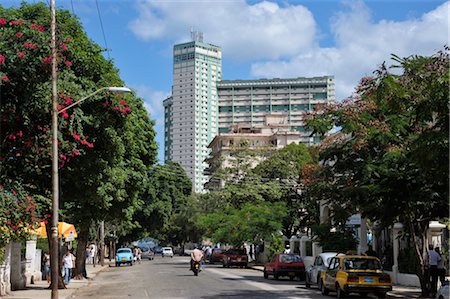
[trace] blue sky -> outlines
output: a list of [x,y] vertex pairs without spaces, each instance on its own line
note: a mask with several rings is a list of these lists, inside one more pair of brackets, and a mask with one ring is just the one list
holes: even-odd
[[[329,0],[283,1],[255,1],[233,0],[211,1],[170,0],[150,1],[126,0],[97,0],[110,57],[114,60],[126,85],[136,90],[145,101],[151,117],[156,121],[157,141],[159,145],[159,159],[163,162],[163,148],[164,132],[162,100],[170,93],[172,82],[172,48],[175,43],[189,41],[191,28],[204,32],[204,40],[222,47],[223,63],[223,79],[241,79],[335,75],[337,98],[340,100],[350,95],[361,77],[368,75],[383,61],[389,61],[391,52],[403,57],[413,54],[430,55],[449,43],[449,2],[437,0],[427,0],[333,1]],[[57,6],[73,11],[79,18],[90,38],[106,48],[95,0],[56,0]],[[0,0],[3,6],[18,5],[19,0]]]

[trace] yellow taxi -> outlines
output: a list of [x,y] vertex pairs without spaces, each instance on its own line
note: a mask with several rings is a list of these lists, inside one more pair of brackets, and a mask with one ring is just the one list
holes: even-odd
[[327,295],[331,291],[337,292],[337,298],[343,298],[350,293],[358,293],[363,297],[370,293],[374,293],[380,298],[385,298],[387,292],[392,290],[392,283],[390,275],[383,272],[379,259],[375,257],[356,255],[343,255],[339,254],[331,259],[328,268],[324,271],[322,271],[319,283],[319,287],[323,295]]

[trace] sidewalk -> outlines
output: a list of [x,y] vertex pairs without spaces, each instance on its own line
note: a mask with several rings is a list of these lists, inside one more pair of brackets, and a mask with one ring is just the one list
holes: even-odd
[[[47,299],[51,298],[51,291],[52,290],[48,289],[49,284],[45,281],[37,281],[35,284],[27,285],[27,288],[23,290],[12,291],[7,295],[0,298],[11,299],[17,298],[24,299]],[[104,266],[97,265],[94,267],[91,265],[86,265],[88,279],[78,280],[72,279],[66,289],[62,289],[58,290],[58,294],[60,299],[67,299],[71,298],[72,294],[78,289],[89,284],[92,278],[93,278],[100,272],[105,270],[109,268],[109,260],[105,260]]]
[[[389,299],[390,298],[419,298],[419,297],[421,293],[421,289],[416,287],[402,286],[398,285],[394,285],[392,291],[387,293]],[[259,265],[249,265],[249,268],[259,271],[263,271],[264,267]]]

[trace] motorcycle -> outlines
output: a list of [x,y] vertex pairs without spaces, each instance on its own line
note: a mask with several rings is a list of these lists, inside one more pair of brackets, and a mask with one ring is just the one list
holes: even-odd
[[194,261],[193,260],[192,271],[193,271],[195,276],[198,276],[198,274],[201,270],[200,266],[200,262]]

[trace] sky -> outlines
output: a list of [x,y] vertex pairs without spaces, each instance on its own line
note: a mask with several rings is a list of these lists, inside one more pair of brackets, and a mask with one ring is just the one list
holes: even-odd
[[[192,0],[56,0],[57,7],[69,10],[77,16],[91,39],[106,49],[104,56],[113,60],[127,86],[135,90],[144,100],[151,118],[155,121],[156,139],[159,147],[158,156],[160,163],[164,161],[164,112],[162,102],[171,93],[172,77],[172,52],[174,44],[189,41],[191,29],[203,32],[205,41],[222,47],[222,76],[223,80],[273,78],[290,78],[335,75],[336,99],[341,100],[351,95],[360,78],[370,75],[383,62],[391,63],[391,53],[403,57],[415,54],[422,55],[432,55],[449,43],[449,1],[433,0],[341,0],[268,1],[247,0],[218,0],[214,1]],[[8,7],[20,4],[19,0],[0,0],[1,5]],[[39,1],[27,0],[33,4]]]

